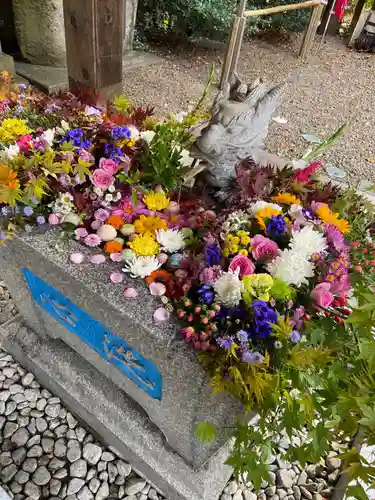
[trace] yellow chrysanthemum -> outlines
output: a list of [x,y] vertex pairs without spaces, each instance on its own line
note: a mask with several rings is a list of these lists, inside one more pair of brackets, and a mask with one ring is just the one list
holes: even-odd
[[277,196],[272,197],[272,200],[276,202],[277,203],[289,205],[295,204],[297,205],[301,205],[301,201],[294,195],[286,192],[287,193],[282,193],[277,195]]
[[136,236],[133,240],[128,242],[127,244],[131,249],[137,256],[151,256],[157,254],[159,250],[159,245],[156,241],[151,233],[143,233],[145,234],[140,234]]
[[0,141],[8,143],[12,143],[18,138],[31,132],[31,129],[29,128],[24,120],[18,119],[9,118],[2,121],[0,128]]
[[338,230],[344,233],[348,232],[350,230],[350,226],[347,220],[339,218],[337,214],[335,214],[331,211],[327,205],[323,204],[316,210],[316,213],[323,223],[327,224],[331,224],[335,226]]
[[280,214],[282,212],[281,211],[268,206],[257,212],[256,218],[259,225],[263,230],[266,230],[266,226],[264,220],[264,219],[268,219],[272,217],[272,216],[276,216]]
[[243,255],[248,256],[248,250],[244,249],[240,249],[238,253],[239,254]]
[[248,245],[250,243],[251,239],[248,235],[245,235],[241,237],[241,244],[246,245]]
[[166,221],[159,217],[141,215],[139,219],[134,222],[135,231],[142,234],[145,233],[153,233],[160,229],[167,229],[168,225]]
[[237,253],[239,248],[238,245],[234,244],[232,244],[229,246],[229,250],[231,254],[233,254]]
[[148,209],[158,211],[165,209],[169,205],[170,199],[162,193],[159,193],[151,192],[147,194],[145,194],[143,199]]

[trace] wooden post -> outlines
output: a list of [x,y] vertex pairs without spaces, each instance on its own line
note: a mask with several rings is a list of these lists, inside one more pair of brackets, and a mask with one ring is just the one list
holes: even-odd
[[221,76],[220,89],[223,89],[233,73],[236,70],[241,48],[244,31],[246,23],[246,19],[244,18],[244,14],[246,7],[247,0],[240,0],[235,17],[234,17],[224,60]]
[[318,4],[312,8],[309,23],[305,32],[304,36],[299,53],[299,57],[306,58],[310,54],[316,33],[318,27],[320,23],[322,12],[324,8],[324,4]]
[[99,100],[102,104],[112,97],[114,93],[120,93],[122,89],[122,53],[124,0],[63,0],[69,86],[72,91],[84,88],[99,94]]
[[358,22],[364,7],[366,3],[366,0],[358,0],[354,11],[352,20],[349,29],[351,35],[354,31]]

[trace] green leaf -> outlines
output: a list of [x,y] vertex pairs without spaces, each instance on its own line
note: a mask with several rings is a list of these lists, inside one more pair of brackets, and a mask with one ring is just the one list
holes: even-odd
[[66,152],[70,152],[75,150],[76,149],[72,142],[65,142],[61,144],[60,145],[60,150]]
[[354,485],[350,485],[347,487],[346,494],[346,498],[354,497],[355,499],[360,500],[368,500],[369,498],[367,494],[362,485],[358,483],[358,484]]
[[132,189],[132,196],[131,194],[132,204],[134,208],[136,208],[138,203],[138,200],[137,193],[136,189]]
[[84,181],[87,174],[88,176],[90,172],[89,167],[93,164],[85,161],[80,158],[79,157],[78,162],[78,163],[73,166],[73,172],[74,174],[79,176],[80,180]]
[[212,441],[216,439],[216,426],[212,423],[200,421],[196,423],[195,430],[195,434],[200,438],[202,442],[208,441]]

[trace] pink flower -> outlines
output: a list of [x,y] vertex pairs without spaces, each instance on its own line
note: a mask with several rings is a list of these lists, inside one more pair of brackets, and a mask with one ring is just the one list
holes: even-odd
[[334,298],[333,294],[330,291],[331,286],[329,282],[324,282],[315,286],[311,293],[311,296],[317,305],[321,307],[326,308],[333,302]]
[[102,222],[105,222],[108,218],[110,214],[107,210],[101,208],[97,210],[96,210],[94,214],[94,218]]
[[154,312],[153,317],[155,321],[160,322],[168,321],[170,317],[170,313],[166,309],[162,307],[158,307]]
[[59,217],[55,214],[50,214],[48,218],[48,223],[51,225],[58,225],[60,222]]
[[249,275],[254,273],[255,269],[255,267],[251,260],[246,256],[244,255],[238,254],[232,260],[229,266],[229,270],[233,272],[234,272],[239,269],[239,276],[244,276]]
[[91,224],[92,229],[96,231],[103,225],[103,222],[99,220],[94,220]]
[[80,159],[89,163],[93,163],[95,162],[95,158],[93,156],[90,152],[82,148],[79,152],[79,157]]
[[118,166],[115,161],[111,159],[101,158],[99,162],[99,168],[102,169],[107,172],[111,175],[115,175],[117,172],[119,167]]
[[252,255],[255,260],[270,260],[276,257],[278,253],[279,249],[277,244],[273,241],[261,235],[257,235],[251,240],[252,250]]
[[137,289],[130,287],[124,290],[124,297],[129,298],[136,298],[138,295]]
[[222,270],[220,266],[216,265],[203,269],[199,276],[200,281],[206,285],[214,285],[217,280],[221,275],[222,274]]
[[112,175],[106,171],[102,169],[96,169],[93,173],[91,179],[93,184],[97,187],[104,190],[108,189],[108,187],[112,184],[114,179]]
[[343,234],[333,225],[332,224],[328,224],[324,226],[325,232],[326,237],[329,244],[333,246],[335,250],[340,251],[346,250],[348,247],[345,243]]
[[150,294],[156,296],[161,296],[165,294],[166,292],[166,286],[162,283],[158,282],[154,282],[149,285]]
[[88,234],[87,230],[84,228],[78,228],[74,231],[75,233],[76,239],[85,238]]
[[76,252],[71,254],[70,257],[71,262],[76,263],[74,264],[79,264],[83,262],[84,260],[84,255],[82,253]]
[[84,241],[85,245],[92,247],[96,247],[100,245],[102,241],[100,237],[96,234],[90,234],[84,238]]
[[293,318],[290,321],[293,326],[294,326],[296,330],[300,330],[303,326],[303,318],[305,314],[305,309],[302,305],[295,310]]
[[122,260],[122,253],[120,252],[110,253],[110,259],[114,262],[121,262]]
[[23,135],[20,139],[16,141],[21,153],[27,153],[30,149],[32,142],[32,135],[25,135],[24,137]]
[[90,263],[97,265],[101,264],[105,262],[106,258],[104,255],[100,254],[95,254],[97,255],[93,255],[90,259]]

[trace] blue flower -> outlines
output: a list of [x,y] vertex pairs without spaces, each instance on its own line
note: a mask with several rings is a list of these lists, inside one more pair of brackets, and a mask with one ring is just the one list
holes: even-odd
[[26,89],[27,87],[27,85],[25,84],[20,83],[22,84],[18,84],[18,87],[22,89]]
[[245,330],[241,330],[237,332],[236,336],[241,344],[243,344],[247,342],[248,340],[248,334]]
[[217,263],[218,263],[221,257],[221,250],[219,246],[215,243],[206,246],[205,251],[205,258],[207,263],[211,266],[212,266]]
[[277,313],[271,308],[270,308],[266,302],[259,300],[252,303],[253,322],[252,331],[258,338],[262,339],[267,337],[271,334],[272,330],[272,324],[275,324],[277,321]]
[[131,132],[128,127],[114,127],[111,131],[112,136],[117,142],[117,140],[126,139],[130,139],[131,137]]
[[278,215],[276,216],[271,216],[266,225],[267,234],[270,236],[280,236],[284,234],[287,230],[286,222],[283,216],[282,215]]
[[203,285],[198,289],[197,293],[199,302],[204,303],[210,305],[214,302],[215,296],[215,294],[211,286],[207,285]]
[[68,131],[66,134],[62,139],[61,142],[72,142],[73,146],[80,148],[83,148],[88,150],[91,148],[92,144],[89,140],[84,138],[84,132],[79,128]]
[[109,158],[113,160],[117,163],[120,163],[120,159],[123,155],[123,153],[121,147],[118,147],[112,144],[105,144],[105,146],[104,150],[105,154],[109,156]]
[[289,338],[293,343],[298,343],[300,341],[301,337],[300,333],[296,330],[293,330],[290,335]]
[[40,225],[45,224],[46,222],[46,220],[44,216],[38,216],[36,219],[37,223]]
[[228,350],[231,349],[231,348],[233,344],[233,338],[229,337],[219,337],[215,340],[217,340],[218,345],[224,349]]
[[26,216],[31,216],[33,213],[33,208],[31,206],[28,206],[24,207],[23,211]]

